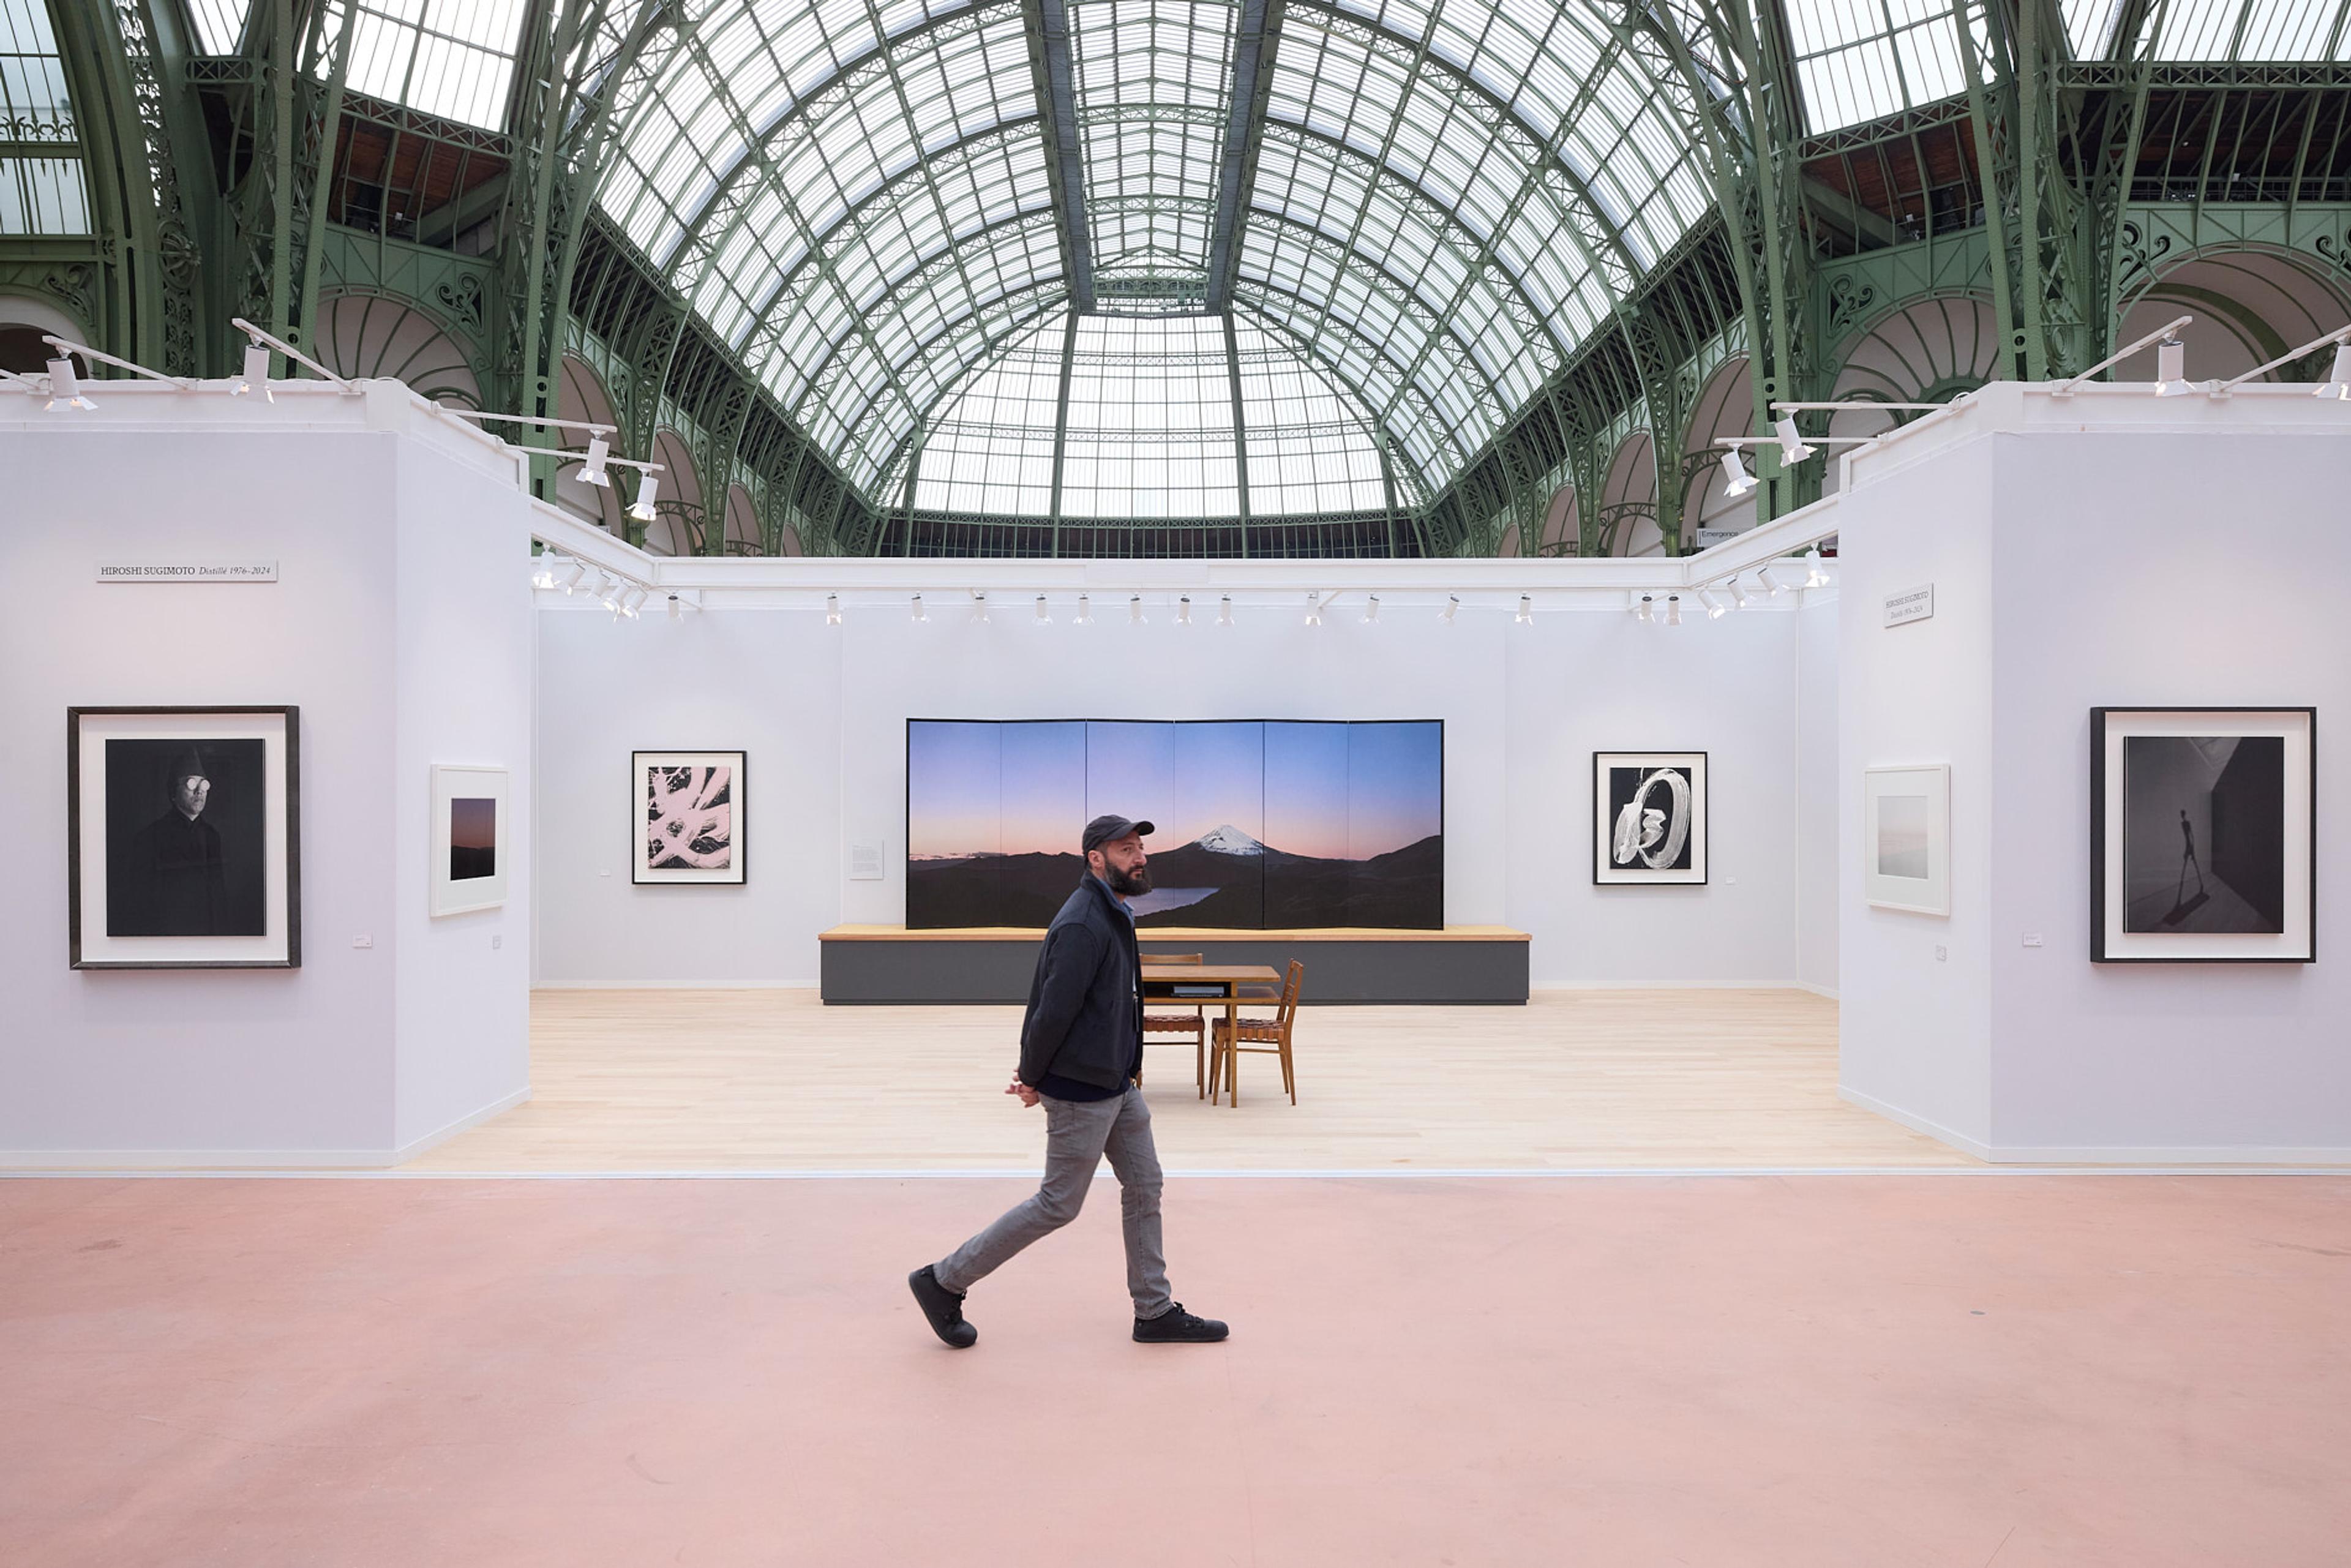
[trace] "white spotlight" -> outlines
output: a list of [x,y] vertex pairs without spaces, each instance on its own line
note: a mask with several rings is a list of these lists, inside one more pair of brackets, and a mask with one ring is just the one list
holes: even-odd
[[1178,608],[1176,614],[1176,624],[1188,627],[1191,623],[1190,600],[1188,595],[1179,596]]
[[1718,620],[1723,617],[1729,608],[1715,599],[1709,591],[1701,588],[1696,596],[1710,620]]
[[1646,623],[1653,622],[1652,595],[1642,594],[1633,607],[1636,620]]
[[2328,381],[2317,388],[2314,395],[2323,399],[2344,401],[2351,401],[2351,341],[2336,345]]
[[1034,622],[1038,625],[1050,625],[1051,622],[1047,597],[1041,593],[1035,597],[1034,605]]
[[2187,395],[2195,389],[2184,379],[2184,345],[2177,340],[2167,339],[2158,346],[2158,383],[2154,391],[2158,396]]
[[608,610],[617,610],[617,601],[620,585],[618,580],[600,571],[597,583],[592,591],[598,601]]
[[1372,624],[1377,622],[1379,611],[1379,599],[1375,594],[1368,597],[1365,610],[1363,619],[1364,623]]
[[1444,622],[1449,624],[1454,622],[1461,602],[1457,595],[1449,595],[1447,602],[1440,616]]
[[1532,610],[1531,595],[1522,594],[1520,600],[1515,618],[1516,624],[1529,625],[1532,623]]
[[536,563],[531,580],[533,588],[540,590],[551,590],[556,584],[554,557],[543,553]]
[[1775,421],[1774,429],[1784,465],[1792,465],[1813,456],[1815,449],[1805,443],[1798,432],[1793,415],[1784,415]]
[[571,595],[580,585],[587,570],[585,564],[575,559],[569,565],[569,571],[550,585],[559,587],[567,596]]
[[1804,587],[1815,589],[1827,586],[1831,580],[1823,565],[1823,559],[1819,549],[1815,547],[1803,557],[1809,570]]
[[1749,597],[1735,577],[1727,581],[1726,587],[1736,608],[1743,610],[1749,606]]
[[650,595],[644,589],[636,589],[624,595],[620,605],[620,613],[629,619],[639,619],[642,605]]
[[47,366],[51,383],[52,394],[46,407],[52,410],[62,402],[70,407],[84,410],[92,410],[96,406],[82,393],[70,356],[48,361]]
[[1218,624],[1228,628],[1234,624],[1233,603],[1229,593],[1221,597]]
[[988,616],[985,593],[975,591],[972,594],[972,607],[970,616],[971,622],[975,624],[988,624]]
[[1736,447],[1726,447],[1721,462],[1727,478],[1726,489],[1729,496],[1735,497],[1744,496],[1755,487],[1757,481],[1745,468]]
[[262,392],[266,401],[274,402],[274,393],[269,387],[270,350],[258,343],[249,343],[244,351],[242,371],[230,387],[231,395],[246,395],[257,389]]
[[912,596],[910,618],[914,623],[928,623],[928,618],[924,606],[923,597],[919,592]]
[[1760,570],[1757,574],[1759,583],[1767,590],[1771,596],[1777,597],[1787,591],[1790,585],[1779,580],[1773,575],[1771,568],[1768,566]]
[[648,524],[655,520],[655,504],[658,489],[658,476],[650,473],[645,475],[639,486],[635,501],[628,510],[627,515],[631,519]]
[[[843,623],[837,592],[826,595],[826,625],[838,626]],[[672,609],[673,618],[678,618],[677,603],[674,594],[672,598]]]
[[[667,596],[667,611],[669,619],[674,622],[682,621],[683,608],[678,594],[672,593]],[[838,616],[836,612],[829,617],[829,623],[838,624]]]
[[1088,595],[1081,593],[1078,600],[1078,612],[1073,620],[1073,624],[1083,626],[1092,624],[1092,619],[1090,609],[1090,600]]
[[1667,595],[1664,623],[1668,626],[1679,626],[1682,622],[1682,614],[1678,594]]
[[580,477],[583,482],[596,486],[609,488],[610,485],[606,465],[610,452],[609,444],[605,437],[600,434],[591,436],[587,448],[583,465]]
[[1142,625],[1147,623],[1141,595],[1137,594],[1130,596],[1130,623],[1135,625]]
[[1322,623],[1322,601],[1318,595],[1310,594],[1304,618],[1304,624],[1310,627],[1319,627]]

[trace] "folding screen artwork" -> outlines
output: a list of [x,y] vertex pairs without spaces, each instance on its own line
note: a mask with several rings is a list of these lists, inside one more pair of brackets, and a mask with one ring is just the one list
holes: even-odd
[[1443,925],[1443,731],[1442,721],[979,721],[914,719],[908,725],[907,925],[914,928],[1039,927],[1050,922],[1085,870],[1077,838],[1090,818],[1109,811],[1156,826],[1145,844],[1154,887],[1131,900],[1140,925],[1240,929],[1326,926],[1438,928]]
[[738,751],[682,752],[633,751],[632,777],[635,798],[632,883],[740,885],[746,878],[745,753]]
[[2314,962],[2314,708],[2098,708],[2092,711],[2093,960],[2100,962],[2167,961]]
[[1599,885],[1702,884],[1708,881],[1708,800],[1706,752],[1595,752],[1593,882]]
[[69,709],[68,765],[69,962],[76,968],[299,967],[298,713],[293,706],[196,708],[155,706]]
[[432,872],[429,908],[434,918],[498,907],[507,898],[507,771],[504,768],[434,764],[432,768]]

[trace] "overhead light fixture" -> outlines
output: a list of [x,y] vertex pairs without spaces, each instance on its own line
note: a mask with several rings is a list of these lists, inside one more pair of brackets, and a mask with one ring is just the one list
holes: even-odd
[[1366,624],[1377,623],[1380,601],[1376,595],[1370,595],[1367,599],[1366,606],[1362,622]]
[[580,477],[584,483],[600,487],[610,488],[610,484],[606,465],[610,454],[609,443],[605,437],[600,434],[591,436],[587,448],[583,465]]
[[914,623],[928,623],[928,618],[924,606],[923,596],[918,592],[912,596],[910,618]]
[[1319,627],[1322,623],[1322,598],[1315,594],[1309,594],[1303,624],[1310,627]]
[[1092,619],[1090,609],[1090,600],[1088,595],[1081,593],[1078,600],[1078,613],[1073,619],[1073,624],[1083,626],[1092,624]]
[[1147,623],[1141,594],[1131,595],[1130,603],[1130,624],[1142,625]]
[[[838,593],[828,593],[826,600],[826,625],[838,626],[843,623]],[[677,609],[675,596],[672,595],[673,618],[676,618]]]
[[1767,566],[1760,570],[1757,574],[1758,582],[1767,590],[1770,595],[1775,598],[1788,591],[1790,585],[1774,577],[1771,567]]
[[971,622],[975,624],[988,624],[988,616],[985,593],[974,590],[972,593]]
[[1721,463],[1727,480],[1726,488],[1728,495],[1733,497],[1742,497],[1751,491],[1757,484],[1755,477],[1747,471],[1740,459],[1739,450],[1735,445],[1725,449]]
[[554,580],[550,586],[559,587],[568,596],[572,594],[581,583],[587,570],[584,563],[575,559],[569,565],[568,572]]
[[2322,399],[2351,402],[2351,341],[2336,345],[2328,381],[2316,389],[2314,395]]
[[638,488],[635,500],[627,512],[627,517],[633,520],[648,524],[655,520],[655,505],[658,490],[658,476],[648,472],[643,477]]
[[1458,595],[1449,595],[1447,602],[1441,614],[1441,620],[1447,624],[1453,623],[1460,605],[1460,601]]
[[1749,597],[1735,577],[1727,581],[1725,586],[1732,600],[1735,607],[1743,610],[1749,606]]
[[1639,596],[1632,608],[1637,621],[1646,623],[1653,621],[1652,595],[1644,594]]
[[1188,627],[1191,623],[1190,600],[1187,594],[1179,597],[1176,617],[1176,624]]
[[[674,622],[683,621],[683,607],[679,596],[673,592],[667,596],[667,611],[669,619]],[[829,624],[839,624],[837,611],[829,615]]]
[[550,554],[542,553],[537,562],[531,578],[532,587],[540,590],[551,590],[556,584],[554,557]]
[[619,580],[599,571],[597,583],[592,591],[594,596],[601,604],[609,610],[616,610],[620,586]]
[[1033,619],[1036,625],[1050,625],[1051,622],[1047,597],[1042,594],[1035,595]]
[[249,343],[244,350],[242,372],[231,384],[230,392],[233,396],[246,395],[256,390],[261,391],[266,401],[274,403],[274,393],[269,387],[270,350],[259,342]]
[[1708,590],[1699,589],[1696,596],[1710,620],[1719,620],[1728,612],[1729,607],[1716,599]]
[[62,402],[70,407],[84,410],[93,410],[96,406],[82,393],[70,356],[47,361],[47,366],[51,386],[51,396],[45,408],[54,410]]
[[620,604],[620,613],[630,620],[640,619],[641,606],[651,595],[646,590],[640,588],[633,590],[623,595]]
[[1815,449],[1805,443],[1798,432],[1794,415],[1782,415],[1773,424],[1783,464],[1792,465],[1808,459],[1814,455]]
[[1234,624],[1234,617],[1232,598],[1228,593],[1221,597],[1218,624],[1228,628]]
[[1530,626],[1532,622],[1532,608],[1531,595],[1521,594],[1515,617],[1516,623]]
[[1808,569],[1807,578],[1804,584],[1805,588],[1816,589],[1828,586],[1831,580],[1823,567],[1823,559],[1817,546],[1806,553],[1804,559]]
[[1666,625],[1678,627],[1682,622],[1682,614],[1679,595],[1672,594],[1667,596],[1664,621]]
[[2167,338],[2158,347],[2158,375],[2155,394],[2160,397],[2184,395],[2196,390],[2184,378],[2184,346],[2179,340]]

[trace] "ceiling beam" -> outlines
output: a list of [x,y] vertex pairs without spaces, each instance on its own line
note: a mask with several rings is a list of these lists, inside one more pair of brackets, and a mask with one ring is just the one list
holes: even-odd
[[1024,26],[1039,101],[1046,118],[1049,150],[1048,165],[1071,299],[1081,313],[1094,309],[1095,297],[1083,165],[1074,98],[1074,67],[1070,37],[1066,0],[1023,0]]
[[1211,230],[1207,272],[1207,308],[1212,313],[1228,309],[1235,265],[1235,239],[1254,183],[1259,150],[1270,97],[1274,56],[1277,52],[1283,0],[1242,0],[1234,55],[1234,71],[1218,175],[1217,204]]

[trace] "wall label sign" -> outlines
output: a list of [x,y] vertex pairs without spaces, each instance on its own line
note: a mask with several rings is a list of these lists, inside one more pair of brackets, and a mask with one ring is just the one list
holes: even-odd
[[210,561],[188,562],[120,562],[98,564],[96,580],[101,583],[276,583],[278,580],[278,564],[276,560]]
[[1884,627],[1890,628],[1931,618],[1934,613],[1934,589],[1932,583],[1888,595],[1884,600]]

